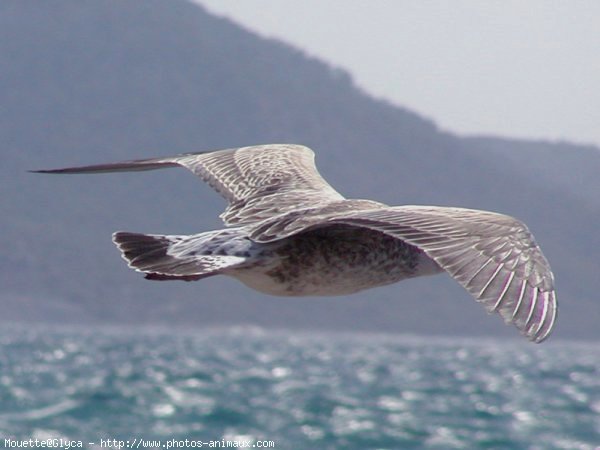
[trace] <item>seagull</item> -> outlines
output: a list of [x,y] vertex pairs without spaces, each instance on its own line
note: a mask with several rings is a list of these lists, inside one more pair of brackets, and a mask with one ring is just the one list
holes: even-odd
[[177,280],[192,281],[220,274],[234,277],[249,287],[266,294],[282,296],[323,296],[344,295],[410,278],[446,272],[461,285],[490,313],[498,313],[507,324],[512,324],[529,340],[539,344],[548,337],[555,322],[557,307],[553,273],[548,262],[525,224],[512,217],[494,212],[454,207],[403,205],[392,207],[376,201],[345,198],[321,177],[315,165],[313,151],[306,146],[287,144],[269,144],[124,162],[34,171],[38,173],[75,174],[150,170],[181,166],[193,172],[226,199],[228,205],[220,217],[227,228],[190,235],[145,234],[119,231],[113,234],[113,240],[130,268],[142,273],[150,280]]

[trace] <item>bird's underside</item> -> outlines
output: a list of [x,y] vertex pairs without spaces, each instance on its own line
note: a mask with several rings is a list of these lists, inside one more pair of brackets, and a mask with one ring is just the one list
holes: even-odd
[[189,236],[170,236],[120,232],[114,234],[113,239],[130,267],[155,280],[195,280],[219,274],[233,276],[256,290],[276,295],[341,295],[414,277],[446,271],[490,312],[496,312],[534,342],[541,342],[550,334],[556,317],[557,305],[550,266],[525,225],[512,217],[487,211],[433,206],[389,206],[369,200],[348,200],[332,188],[319,174],[314,164],[314,153],[305,146],[274,144],[117,163],[38,171],[44,173],[93,173],[148,170],[179,166],[185,167],[204,180],[227,200],[228,205],[221,217],[228,228]]

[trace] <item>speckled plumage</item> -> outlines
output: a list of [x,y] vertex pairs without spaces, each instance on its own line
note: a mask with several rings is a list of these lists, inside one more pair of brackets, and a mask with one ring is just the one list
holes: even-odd
[[338,225],[325,228],[319,228],[270,243],[253,244],[262,248],[256,259],[258,263],[235,269],[234,275],[250,287],[269,294],[298,296],[313,295],[340,295],[353,293],[376,286],[386,285],[408,278],[443,271],[437,264],[432,264],[430,259],[419,249],[383,233],[358,227],[343,225]]
[[113,239],[130,267],[155,280],[194,280],[218,274],[233,276],[256,290],[275,295],[342,295],[416,276],[428,275],[446,271],[490,312],[496,312],[534,342],[541,342],[550,334],[556,317],[557,307],[553,276],[549,265],[526,226],[514,218],[497,213],[459,208],[428,206],[388,206],[375,201],[345,199],[322,178],[314,165],[314,153],[306,147],[286,144],[273,144],[118,163],[40,171],[46,173],[89,173],[148,170],[178,166],[187,168],[204,180],[227,200],[228,205],[221,217],[229,228],[187,236],[168,236],[121,232],[114,233]]

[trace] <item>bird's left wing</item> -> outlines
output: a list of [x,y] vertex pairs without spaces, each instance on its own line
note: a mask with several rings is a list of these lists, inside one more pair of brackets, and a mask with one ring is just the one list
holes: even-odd
[[233,225],[255,223],[267,218],[293,210],[323,205],[343,200],[343,196],[333,189],[320,175],[314,163],[314,153],[308,147],[289,144],[267,144],[208,152],[192,153],[160,158],[136,160],[114,163],[58,169],[32,171],[40,173],[71,174],[98,173],[151,170],[178,166],[186,168],[206,182],[228,201],[228,206],[221,216],[226,225]]

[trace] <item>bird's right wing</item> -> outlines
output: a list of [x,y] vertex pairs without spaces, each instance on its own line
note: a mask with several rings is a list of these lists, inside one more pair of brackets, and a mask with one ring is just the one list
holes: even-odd
[[271,144],[238,148],[209,152],[183,154],[175,156],[60,169],[33,171],[40,173],[55,173],[64,174],[154,170],[162,168],[180,166],[188,169],[210,185],[228,201],[228,206],[221,216],[226,225],[233,225],[255,223],[267,218],[293,210],[317,206],[343,200],[343,196],[333,189],[319,174],[314,163],[314,153],[308,147],[288,144]]
[[343,210],[344,205],[353,201],[346,201],[336,210],[313,215],[289,214],[258,224],[250,234],[251,239],[260,242],[272,242],[313,229],[342,224],[367,228],[387,234],[420,249],[448,273],[490,312],[498,312],[506,323],[513,324],[532,341],[541,342],[550,334],[556,318],[557,306],[553,276],[550,266],[527,227],[521,222],[509,216],[491,212],[460,208],[425,206],[374,207],[355,211]]

